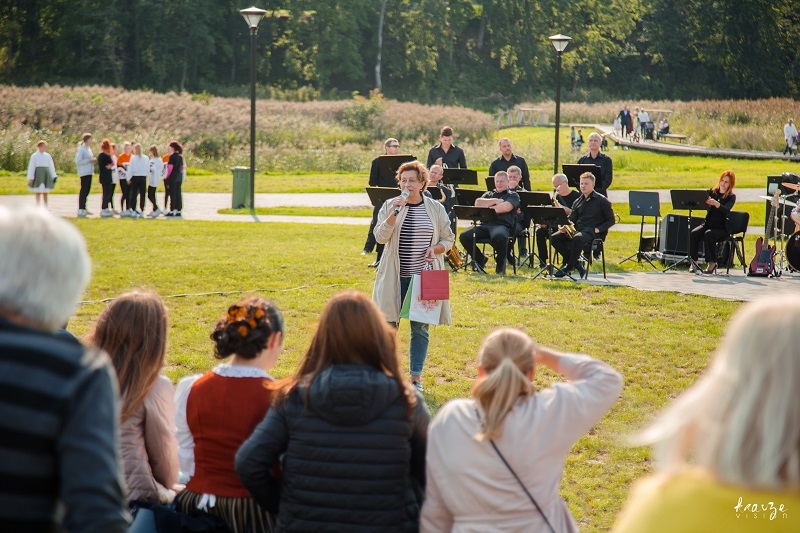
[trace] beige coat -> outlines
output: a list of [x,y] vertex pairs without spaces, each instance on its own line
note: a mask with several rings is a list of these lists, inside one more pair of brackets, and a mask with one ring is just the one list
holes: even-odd
[[[395,199],[389,199],[384,203],[378,215],[374,234],[378,243],[386,245],[377,271],[372,298],[381,310],[388,322],[399,323],[399,315],[402,302],[400,300],[400,274],[399,247],[400,233],[407,211],[403,208],[396,218],[394,227],[385,222],[394,207],[391,202]],[[425,210],[433,224],[433,233],[431,245],[442,244],[447,251],[451,248],[455,239],[447,213],[441,203],[423,195]],[[439,324],[451,324],[451,319],[449,301],[443,301]],[[445,270],[445,265],[442,254],[436,254],[433,264],[434,270]]]
[[[540,515],[521,487],[488,442],[480,442],[474,438],[481,428],[476,409],[477,402],[472,399],[456,399],[443,406],[430,424],[426,460],[426,497],[421,513],[421,532],[483,533],[487,531],[509,533],[544,532],[548,530]],[[560,359],[558,371],[569,380],[520,399],[506,417],[501,436],[495,441],[498,448],[534,497],[557,533],[578,532],[577,526],[560,494],[561,479],[565,460],[574,443],[593,426],[614,403],[622,388],[622,377],[606,363],[581,355],[565,355]]]
[[120,425],[120,447],[128,492],[129,500],[143,500],[162,503],[170,503],[176,494],[171,488],[178,480],[178,446],[175,425],[174,387],[169,379],[160,375],[140,408]]

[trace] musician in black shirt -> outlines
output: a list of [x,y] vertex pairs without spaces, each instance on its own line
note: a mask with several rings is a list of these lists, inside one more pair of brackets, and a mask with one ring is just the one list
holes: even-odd
[[576,232],[571,240],[562,228],[551,236],[551,241],[554,248],[566,261],[562,267],[554,273],[555,277],[564,277],[577,267],[581,277],[585,277],[586,273],[585,267],[579,263],[580,254],[586,245],[596,238],[604,238],[608,230],[615,222],[612,206],[608,199],[594,190],[595,179],[593,173],[587,172],[580,176],[580,184],[581,196],[574,202],[569,219],[575,226]]
[[[709,190],[709,197],[706,201],[708,211],[703,224],[692,230],[690,242],[690,256],[695,262],[698,258],[698,245],[701,240],[705,245],[705,255],[707,266],[705,273],[714,273],[717,263],[717,246],[730,235],[727,229],[727,218],[736,200],[736,196],[733,192],[735,184],[735,173],[731,170],[726,170],[721,175],[716,186]],[[693,264],[689,268],[690,273],[696,271]]]
[[596,184],[595,192],[607,197],[608,195],[607,190],[611,186],[613,178],[613,163],[611,158],[607,155],[601,152],[602,137],[598,133],[594,132],[589,135],[588,139],[589,153],[583,156],[578,160],[578,164],[592,164],[600,167],[601,183]]
[[434,164],[440,165],[444,168],[468,168],[463,150],[452,143],[453,137],[453,129],[449,126],[445,126],[441,129],[439,138],[440,143],[431,148],[428,155],[426,167],[430,168]]
[[[373,159],[371,166],[369,178],[369,187],[397,187],[397,183],[394,174],[381,175],[380,168],[380,156]],[[384,245],[378,244],[373,234],[377,219],[381,206],[374,206],[372,218],[362,255],[370,254],[375,247],[377,250],[377,260],[370,266],[376,266],[380,260],[384,249]],[[385,155],[398,155],[400,150],[398,140],[394,138],[389,138],[384,143]]]
[[[552,181],[554,189],[554,198],[557,202],[565,211],[568,217],[572,212],[572,206],[577,199],[582,195],[569,187],[567,176],[561,172],[553,176]],[[546,225],[538,225],[535,233],[539,260],[539,267],[544,268],[548,261],[548,245],[547,241],[550,236],[556,229]]]
[[[497,274],[504,274],[508,247],[508,239],[515,227],[516,221],[516,210],[521,203],[517,193],[508,189],[508,174],[502,171],[495,174],[495,191],[489,191],[475,201],[475,207],[491,207],[497,215],[497,222],[488,222],[462,232],[459,238],[463,248],[471,253],[473,249],[473,233],[477,242],[489,242],[493,248],[495,253]],[[488,260],[480,250],[476,247],[474,260],[482,270]]]
[[489,176],[493,176],[499,171],[509,171],[514,166],[518,167],[521,175],[520,185],[527,191],[531,191],[530,176],[527,164],[525,159],[513,153],[511,143],[509,139],[504,137],[500,139],[499,144],[500,156],[490,164],[489,171]]

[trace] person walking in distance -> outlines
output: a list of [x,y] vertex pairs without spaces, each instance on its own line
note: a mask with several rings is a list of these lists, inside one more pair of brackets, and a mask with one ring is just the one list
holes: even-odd
[[52,156],[46,151],[48,146],[46,141],[40,140],[37,144],[37,151],[32,154],[30,158],[27,173],[28,187],[30,191],[35,193],[36,203],[38,206],[42,201],[46,207],[48,203],[48,193],[54,188],[57,176]]
[[787,123],[784,127],[784,137],[786,144],[785,149],[784,147],[783,155],[786,155],[787,151],[790,156],[794,155],[793,154],[793,147],[797,144],[798,138],[798,131],[794,123],[792,118],[789,118]]

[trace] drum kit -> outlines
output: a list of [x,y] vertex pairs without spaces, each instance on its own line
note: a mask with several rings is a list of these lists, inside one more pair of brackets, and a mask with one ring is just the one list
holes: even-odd
[[[796,224],[789,216],[780,216],[780,220],[778,220],[779,215],[776,211],[775,238],[777,247],[778,234],[780,237],[781,246],[779,252],[781,257],[780,262],[780,268],[784,270],[784,258],[788,264],[789,271],[800,271],[800,224]],[[782,182],[780,185],[786,189],[797,191],[793,194],[780,196],[779,203],[796,209],[800,199],[800,184],[789,182]],[[759,196],[768,200],[772,200],[772,196]],[[794,227],[794,231],[790,230]]]

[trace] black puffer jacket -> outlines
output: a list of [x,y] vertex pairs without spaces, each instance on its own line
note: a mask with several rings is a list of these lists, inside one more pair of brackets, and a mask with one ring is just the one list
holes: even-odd
[[287,532],[309,532],[332,531],[363,532],[418,531],[420,496],[424,491],[424,463],[429,415],[421,396],[417,395],[417,405],[409,419],[398,384],[383,373],[363,365],[336,365],[320,373],[310,386],[307,409],[304,403],[306,388],[299,385],[282,405],[272,408],[236,455],[236,470],[243,483],[257,501],[265,505],[274,498],[271,465],[281,458],[282,476],[277,530]]

